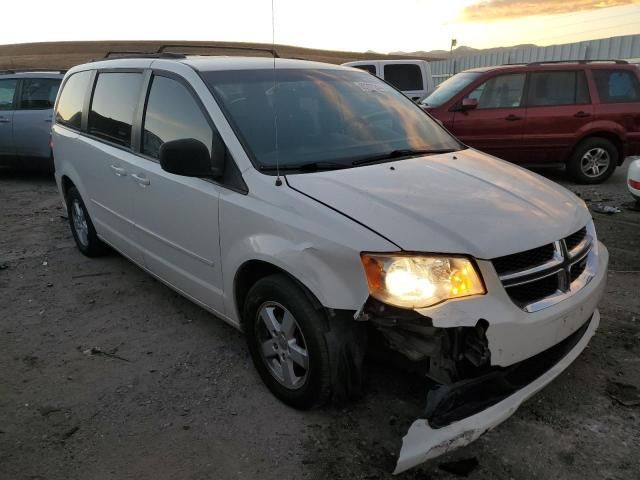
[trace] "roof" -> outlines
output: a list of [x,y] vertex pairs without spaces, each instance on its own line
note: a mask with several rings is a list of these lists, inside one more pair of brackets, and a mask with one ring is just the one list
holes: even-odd
[[337,65],[304,60],[279,58],[257,57],[221,56],[202,56],[197,55],[175,60],[177,61],[186,64],[199,71],[228,70],[242,70],[273,69],[275,63],[275,67],[281,69],[286,68],[291,69],[295,68],[306,69],[342,69],[347,68]]
[[63,78],[65,71],[63,70],[0,70],[0,76],[4,77],[21,78],[25,77],[30,78]]
[[463,72],[468,72],[483,73],[491,71],[512,69],[510,70],[517,70],[525,68],[530,69],[536,68],[549,69],[560,69],[572,66],[603,68],[609,68],[614,65],[618,68],[627,66],[629,62],[620,60],[560,60],[562,61],[535,62],[516,64],[506,64],[494,66],[485,66],[463,70]]

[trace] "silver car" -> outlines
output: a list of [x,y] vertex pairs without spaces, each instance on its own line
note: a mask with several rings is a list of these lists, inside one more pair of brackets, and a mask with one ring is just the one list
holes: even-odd
[[10,166],[19,168],[53,170],[53,164],[50,137],[53,107],[59,87],[65,71],[26,71],[10,70],[0,72],[0,166]]

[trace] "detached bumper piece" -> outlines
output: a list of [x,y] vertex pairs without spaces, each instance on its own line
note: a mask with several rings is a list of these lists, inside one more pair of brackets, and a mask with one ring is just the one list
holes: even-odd
[[585,348],[599,325],[600,315],[596,309],[589,321],[562,342],[535,356],[512,366],[498,370],[494,370],[482,376],[439,387],[429,392],[425,418],[414,421],[404,439],[394,474],[400,473],[421,463],[472,442],[510,417],[521,404],[552,381],[570,365]]
[[457,421],[475,414],[505,399],[523,387],[531,383],[556,364],[573,348],[584,335],[590,323],[591,319],[574,333],[564,340],[545,351],[526,360],[506,368],[499,368],[485,375],[476,378],[468,379],[448,385],[440,385],[428,393],[425,417],[432,428],[441,428]]

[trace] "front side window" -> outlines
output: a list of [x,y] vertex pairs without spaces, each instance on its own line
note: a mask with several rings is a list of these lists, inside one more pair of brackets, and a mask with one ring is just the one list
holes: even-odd
[[17,84],[17,80],[13,79],[5,79],[0,81],[0,111],[13,110],[13,106],[14,96]]
[[143,129],[142,149],[143,153],[154,158],[159,158],[159,150],[163,143],[175,140],[192,138],[200,141],[209,148],[210,155],[213,141],[213,131],[204,114],[187,88],[180,83],[172,79],[160,76],[154,76],[147,104]]
[[503,108],[510,108],[519,107],[522,102],[523,92],[526,74],[508,74],[493,77],[482,84],[471,93],[467,98],[475,98],[478,102],[478,109]]
[[439,84],[430,94],[420,101],[420,104],[430,107],[438,107],[445,103],[451,99],[466,87],[483,74],[479,72],[462,72],[451,77]]
[[636,75],[632,72],[628,70],[606,70],[594,69],[592,71],[597,88],[601,103],[617,103],[640,102],[640,83]]
[[131,147],[131,136],[134,114],[138,101],[142,84],[142,75],[138,73],[100,73],[97,78],[89,115],[88,129],[89,133],[106,140],[127,147]]
[[392,85],[402,91],[409,91],[420,90],[424,89],[421,70],[419,66],[414,64],[390,64],[384,66],[384,79]]
[[367,72],[373,75],[376,75],[376,66],[374,65],[369,64],[365,65],[354,65],[353,67]]
[[76,128],[80,128],[83,110],[83,105],[91,77],[91,71],[84,71],[72,75],[66,81],[60,96],[57,107],[56,116],[56,122]]
[[566,105],[585,104],[590,102],[588,89],[585,75],[583,71],[551,71],[547,72],[534,72],[530,74],[528,101],[528,106],[557,106]]
[[50,109],[53,107],[60,84],[60,79],[27,79],[23,80],[18,109],[25,110],[31,110]]
[[460,150],[461,145],[408,98],[374,76],[353,70],[329,69],[277,69],[258,69],[202,72],[205,79],[257,167],[272,168],[278,163],[282,167],[291,167],[322,162],[350,166],[373,156],[408,150]]

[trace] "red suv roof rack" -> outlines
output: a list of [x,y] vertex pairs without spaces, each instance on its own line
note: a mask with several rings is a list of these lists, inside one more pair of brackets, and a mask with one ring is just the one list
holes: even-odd
[[612,59],[595,59],[591,60],[563,60],[543,61],[539,61],[527,63],[526,66],[546,64],[572,63],[586,64],[589,63],[600,63],[609,62],[617,64],[628,64],[628,62],[624,60]]

